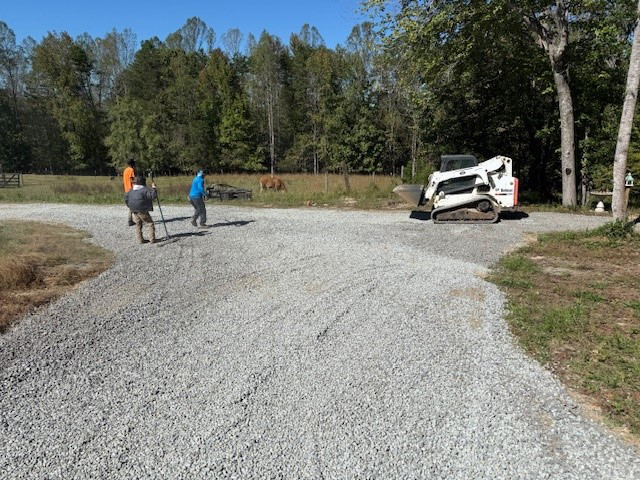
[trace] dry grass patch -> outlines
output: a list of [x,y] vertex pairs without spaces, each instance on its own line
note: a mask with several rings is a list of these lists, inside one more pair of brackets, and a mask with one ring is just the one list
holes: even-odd
[[85,240],[90,234],[62,225],[33,222],[11,221],[0,221],[0,333],[6,331],[13,321],[30,309],[43,304],[59,296],[81,281],[94,276],[107,269],[112,262],[111,253]]
[[636,439],[640,439],[640,236],[633,235],[627,226],[610,224],[593,231],[539,235],[537,242],[504,257],[489,278],[502,287],[508,295],[510,311],[508,319],[512,330],[527,351],[551,369],[569,386],[580,394],[586,396],[615,425],[628,429]]

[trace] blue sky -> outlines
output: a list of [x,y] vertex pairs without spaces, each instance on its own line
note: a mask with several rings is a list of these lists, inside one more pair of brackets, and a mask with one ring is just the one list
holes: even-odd
[[120,31],[129,26],[137,36],[138,42],[156,36],[163,40],[170,33],[180,28],[190,16],[198,16],[216,31],[217,39],[216,46],[220,46],[220,36],[230,28],[239,28],[245,36],[252,32],[257,39],[264,28],[287,43],[292,32],[298,32],[306,22],[317,27],[329,48],[334,48],[338,43],[344,45],[353,26],[367,19],[363,14],[358,12],[359,0],[212,0],[208,1],[184,0],[137,0],[79,1],[33,0],[14,1],[6,0],[0,10],[0,20],[5,22],[15,32],[18,42],[30,35],[38,42],[50,31],[67,32],[73,37],[85,32],[94,37],[101,37],[114,28]]

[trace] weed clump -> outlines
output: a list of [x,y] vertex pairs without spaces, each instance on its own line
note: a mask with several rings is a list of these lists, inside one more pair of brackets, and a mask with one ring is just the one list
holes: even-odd
[[16,290],[30,287],[41,283],[42,277],[42,273],[40,268],[36,259],[28,257],[17,257],[19,258],[10,259],[4,262],[0,262],[0,290],[8,291],[9,290]]
[[593,230],[589,231],[589,236],[600,236],[615,240],[625,239],[632,236],[636,235],[633,228],[633,223],[618,220],[616,221],[607,223]]

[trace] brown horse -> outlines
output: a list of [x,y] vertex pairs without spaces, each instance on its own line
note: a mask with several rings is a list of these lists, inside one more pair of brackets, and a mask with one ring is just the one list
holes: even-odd
[[286,187],[284,183],[280,178],[272,176],[262,176],[260,179],[260,189],[261,193],[264,189],[273,189],[276,191],[286,191]]

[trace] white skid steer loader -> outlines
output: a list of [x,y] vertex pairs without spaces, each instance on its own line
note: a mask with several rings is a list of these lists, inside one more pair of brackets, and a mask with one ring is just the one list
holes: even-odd
[[429,176],[428,185],[399,185],[393,191],[406,201],[419,207],[432,202],[431,219],[436,223],[493,223],[498,221],[500,212],[514,209],[518,202],[518,179],[512,176],[512,159],[504,156],[497,156],[480,163],[471,155],[443,155],[440,169]]

